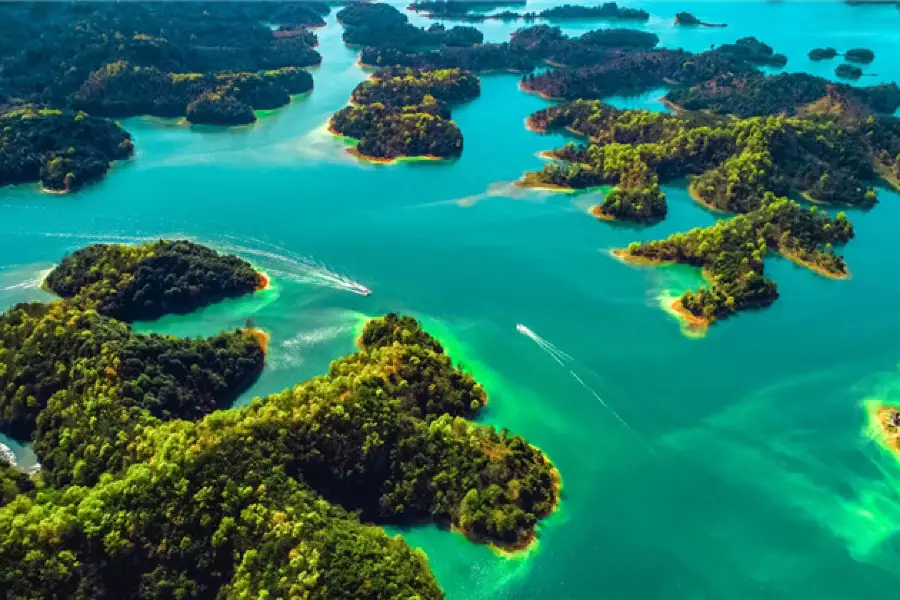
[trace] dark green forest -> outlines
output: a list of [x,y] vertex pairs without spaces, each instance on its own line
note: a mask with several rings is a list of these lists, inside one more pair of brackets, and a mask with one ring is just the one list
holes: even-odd
[[[150,297],[181,296],[184,286],[197,287],[195,307],[233,293],[251,292],[259,278],[245,262],[187,242],[162,241],[141,247],[93,245],[66,258],[46,283],[67,297],[59,301],[16,305],[0,317],[0,431],[31,441],[43,467],[33,480],[5,463],[0,464],[0,526],[6,535],[0,547],[0,587],[12,598],[230,597],[391,598],[443,598],[423,553],[372,525],[432,522],[510,551],[525,547],[534,539],[536,524],[559,503],[559,474],[545,456],[518,436],[468,421],[488,402],[482,386],[459,369],[414,319],[391,314],[368,322],[359,338],[360,352],[333,361],[328,373],[239,409],[222,410],[259,375],[265,354],[257,333],[240,330],[201,340],[138,334],[108,314],[148,309],[129,304],[128,285],[151,289]],[[152,311],[182,310],[183,304],[161,301]]]
[[0,115],[0,186],[38,181],[45,189],[58,192],[68,192],[103,178],[113,161],[129,158],[134,152],[130,135],[117,125],[107,120],[68,110],[19,108]]

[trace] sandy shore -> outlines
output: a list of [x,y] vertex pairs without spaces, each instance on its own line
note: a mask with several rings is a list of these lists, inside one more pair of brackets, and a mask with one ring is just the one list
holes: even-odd
[[804,259],[797,254],[784,250],[779,250],[779,254],[799,266],[805,267],[818,274],[824,277],[835,280],[849,280],[851,277],[849,270],[843,273],[830,271],[817,264],[808,261]]
[[696,202],[704,208],[714,213],[721,214],[729,214],[728,211],[723,210],[705,201],[699,194],[696,189],[693,181],[688,184],[688,192],[690,197]]
[[270,337],[268,333],[261,329],[255,328],[251,328],[244,330],[249,334],[256,338],[264,354],[268,354],[268,344]]
[[521,81],[518,84],[519,89],[523,92],[536,95],[540,97],[545,100],[552,101],[560,101],[564,100],[563,98],[555,97],[549,95],[545,93],[540,91],[527,89],[523,84],[525,82]]
[[268,288],[271,282],[269,276],[265,273],[261,271],[257,271],[258,281],[254,291],[260,291]]
[[617,218],[602,211],[602,205],[597,204],[591,207],[589,211],[591,215],[599,219],[606,221],[616,221]]

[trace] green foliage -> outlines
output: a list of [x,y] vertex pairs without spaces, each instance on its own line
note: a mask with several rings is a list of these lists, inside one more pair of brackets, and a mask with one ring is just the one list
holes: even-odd
[[518,72],[530,72],[542,61],[577,66],[605,61],[610,58],[610,53],[627,50],[650,50],[660,41],[655,34],[629,29],[602,29],[588,32],[577,38],[571,38],[563,34],[560,28],[546,25],[540,25],[521,29],[513,33],[509,42],[498,44],[482,44],[474,47],[458,48],[445,47],[434,50],[421,50],[413,53],[407,49],[392,47],[367,47],[362,50],[361,60],[365,65],[384,66],[396,65],[423,69],[460,68],[475,71],[504,70]]
[[842,213],[833,219],[822,211],[806,209],[785,198],[778,198],[769,192],[765,195],[759,208],[734,218],[720,221],[710,227],[693,229],[686,233],[677,233],[664,240],[631,245],[628,250],[628,255],[654,260],[681,263],[703,268],[711,287],[687,292],[681,297],[681,305],[695,315],[710,318],[723,318],[739,310],[768,306],[778,297],[775,282],[764,278],[763,258],[768,251],[777,251],[794,260],[835,276],[846,275],[844,260],[833,252],[832,246],[845,243],[853,237],[853,227]]
[[20,471],[14,466],[9,463],[4,455],[0,453],[0,508],[13,501],[18,495],[30,492],[35,488],[34,484],[27,474]]
[[348,5],[336,15],[345,28],[343,38],[346,43],[374,47],[388,47],[409,50],[426,47],[444,46],[459,47],[469,47],[483,42],[483,34],[473,27],[454,27],[448,30],[442,24],[435,24],[426,29],[410,24],[406,15],[396,8],[386,4],[370,3],[357,3]]
[[[280,78],[272,79],[265,74],[273,70],[317,65],[322,58],[314,49],[316,36],[303,27],[323,25],[329,7],[323,2],[289,2],[274,4],[240,1],[211,3],[129,3],[120,7],[98,3],[59,3],[36,7],[31,2],[0,5],[0,22],[15,23],[0,42],[0,71],[4,72],[0,91],[0,105],[24,103],[80,108],[96,114],[117,117],[147,114],[170,117],[186,115],[188,105],[200,101],[191,114],[204,123],[248,123],[250,108],[271,108],[285,104],[290,91]],[[308,74],[304,74],[305,82],[300,92],[312,88]],[[287,26],[275,32],[263,22]],[[239,80],[246,84],[239,91],[232,81]],[[225,81],[217,75],[227,73]]]
[[102,178],[109,169],[112,161],[130,157],[133,152],[133,145],[129,134],[116,124],[106,120],[70,111],[36,110],[24,108],[0,114],[0,185],[40,181],[45,188],[58,191],[71,191]]
[[147,320],[173,313],[186,313],[221,299],[243,295],[261,286],[262,278],[247,262],[233,255],[220,255],[212,250],[185,240],[175,241],[162,240],[140,246],[94,244],[65,257],[46,279],[46,287],[64,298],[75,298],[80,304],[94,308],[102,314],[126,321]]
[[0,587],[10,598],[204,598],[282,597],[439,600],[443,595],[429,570],[425,554],[359,520],[400,524],[428,521],[458,528],[472,539],[517,549],[533,540],[537,521],[550,513],[559,499],[559,474],[542,453],[517,436],[467,421],[488,402],[482,387],[452,364],[440,345],[411,318],[392,314],[368,322],[360,338],[361,352],[334,361],[327,374],[239,409],[215,411],[258,374],[263,358],[257,337],[241,331],[201,341],[134,334],[128,326],[94,310],[134,283],[176,293],[188,281],[207,299],[246,270],[256,278],[247,263],[183,242],[160,242],[141,247],[91,246],[67,258],[51,277],[53,287],[72,297],[55,303],[18,305],[0,317],[0,427],[21,436],[33,435],[46,486],[39,489],[4,464],[0,465]]
[[538,130],[570,129],[590,138],[589,146],[567,145],[552,152],[553,156],[563,162],[546,165],[542,171],[529,174],[525,181],[576,188],[625,183],[625,188],[644,187],[647,177],[633,173],[653,173],[664,183],[689,175],[697,175],[691,189],[702,202],[716,209],[741,213],[759,208],[767,191],[782,195],[795,191],[825,203],[870,207],[877,201],[872,185],[875,180],[874,159],[882,153],[879,147],[893,148],[896,135],[880,126],[881,136],[869,135],[876,122],[849,126],[836,120],[780,117],[758,117],[743,119],[724,119],[705,116],[685,117],[631,110],[619,110],[597,101],[575,101],[539,111],[530,118],[531,125]]
[[707,110],[722,114],[732,114],[742,117],[801,113],[811,104],[824,98],[839,97],[853,103],[859,103],[876,112],[893,113],[900,104],[900,87],[893,83],[859,88],[843,84],[836,84],[823,78],[801,73],[787,73],[770,76],[755,73],[736,75],[725,73],[692,87],[677,88],[667,93],[666,99],[685,110]]
[[463,140],[459,128],[451,119],[447,103],[456,103],[476,98],[480,93],[480,81],[473,74],[457,69],[446,69],[427,71],[405,68],[389,68],[377,73],[368,81],[361,83],[353,92],[353,104],[341,110],[331,118],[330,129],[336,133],[359,139],[356,150],[363,156],[392,159],[401,156],[421,156],[452,157],[461,155]]

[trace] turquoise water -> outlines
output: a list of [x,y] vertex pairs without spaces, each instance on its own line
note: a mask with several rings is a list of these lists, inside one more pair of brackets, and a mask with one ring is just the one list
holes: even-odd
[[[122,122],[135,138],[137,158],[116,166],[104,182],[69,197],[41,195],[34,186],[0,189],[0,305],[47,298],[37,287],[42,273],[67,252],[95,241],[130,241],[179,235],[241,254],[273,276],[273,289],[188,315],[138,325],[140,330],[202,336],[242,325],[248,317],[272,335],[267,369],[243,399],[276,391],[325,370],[331,360],[353,350],[354,332],[364,318],[393,310],[413,314],[486,386],[491,400],[482,419],[524,435],[557,462],[565,481],[562,508],[541,526],[539,546],[528,554],[507,560],[450,532],[424,527],[399,532],[426,552],[449,599],[851,599],[897,589],[900,470],[865,436],[862,403],[867,398],[900,400],[900,315],[895,311],[900,255],[892,250],[900,214],[900,195],[883,191],[880,205],[870,212],[850,211],[858,234],[844,252],[853,275],[850,281],[829,281],[777,258],[766,261],[783,296],[768,310],[748,313],[712,327],[705,339],[689,339],[660,307],[659,296],[699,285],[699,272],[681,267],[636,269],[610,258],[608,249],[714,222],[715,217],[691,202],[682,185],[667,186],[669,217],[650,229],[610,226],[585,214],[598,197],[517,190],[510,182],[544,162],[536,154],[565,140],[526,132],[523,119],[546,102],[518,91],[516,76],[484,76],[482,97],[453,111],[466,139],[462,158],[452,164],[416,163],[380,167],[359,163],[321,128],[364,76],[333,20],[320,34],[324,64],[315,72],[316,90],[251,127],[220,131],[142,117]],[[827,3],[685,3],[643,3],[655,17],[647,26],[668,44],[698,49],[753,33],[790,57],[789,70],[808,70],[807,50],[820,45],[872,47],[879,56],[869,70],[900,81],[900,13],[893,7],[852,7]],[[629,424],[627,429],[540,346],[515,330],[520,322],[573,357],[574,372]],[[732,25],[726,29],[674,30],[670,18],[680,9]],[[486,23],[489,39],[505,39],[515,24]],[[651,107],[657,93],[618,103]],[[370,298],[354,294],[350,281],[372,288]],[[825,64],[813,72],[825,75],[838,63]],[[577,23],[568,31],[587,30],[594,24]]]

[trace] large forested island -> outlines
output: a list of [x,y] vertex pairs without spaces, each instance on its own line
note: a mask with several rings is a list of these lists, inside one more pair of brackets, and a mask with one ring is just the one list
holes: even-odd
[[[70,256],[49,276],[47,284],[67,297],[55,302],[17,305],[0,316],[0,431],[32,441],[43,466],[33,481],[4,462],[0,466],[0,587],[12,597],[147,597],[443,598],[423,553],[367,523],[434,522],[457,529],[473,540],[514,551],[533,541],[537,521],[551,512],[559,500],[559,474],[543,454],[521,438],[469,421],[488,401],[481,386],[454,366],[439,344],[411,318],[392,315],[370,321],[359,338],[360,352],[333,362],[329,373],[243,408],[215,412],[253,381],[264,363],[264,345],[255,331],[243,330],[195,340],[134,333],[128,324],[107,315],[181,310],[186,285],[195,306],[221,298],[225,292],[250,292],[261,279],[244,261],[187,243],[165,241],[141,247],[92,246]],[[143,303],[130,292],[144,290]]]
[[463,138],[458,126],[451,120],[450,105],[475,98],[480,94],[480,81],[471,73],[454,69],[421,71],[416,69],[391,67],[380,71],[354,89],[350,104],[332,117],[328,128],[334,133],[358,140],[354,150],[360,157],[381,161],[389,161],[402,157],[450,158],[459,156],[463,147]]
[[103,177],[113,161],[129,158],[134,151],[130,135],[113,122],[70,110],[19,108],[0,115],[0,186],[5,185],[39,181],[46,190],[57,192],[69,192]]
[[[561,20],[590,20],[588,19],[647,21],[651,15],[643,10],[617,6],[617,2],[608,2],[593,6],[584,6],[580,4],[566,4],[537,11],[522,13],[511,11],[508,7],[524,6],[527,2],[448,0],[419,0],[409,4],[409,9],[417,11],[433,18],[450,18],[470,21],[503,20],[521,20],[532,21],[536,19]],[[488,12],[499,8],[508,8],[498,12]]]

